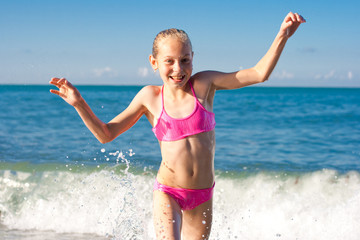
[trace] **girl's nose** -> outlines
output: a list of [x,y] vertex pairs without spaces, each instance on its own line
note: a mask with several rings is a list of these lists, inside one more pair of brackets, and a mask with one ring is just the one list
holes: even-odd
[[180,71],[181,69],[181,63],[177,61],[176,61],[173,66],[173,70],[176,71]]

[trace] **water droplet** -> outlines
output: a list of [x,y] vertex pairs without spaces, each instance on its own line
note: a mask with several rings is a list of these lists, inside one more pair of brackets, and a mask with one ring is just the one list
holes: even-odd
[[101,151],[103,153],[106,151],[105,148],[102,148]]
[[206,221],[204,220],[203,219],[202,224],[206,224]]

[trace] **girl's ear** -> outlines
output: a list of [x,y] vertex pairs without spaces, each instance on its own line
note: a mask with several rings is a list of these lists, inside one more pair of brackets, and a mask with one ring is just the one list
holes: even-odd
[[150,55],[149,58],[150,63],[154,71],[156,71],[158,69],[158,65],[157,61],[153,55]]

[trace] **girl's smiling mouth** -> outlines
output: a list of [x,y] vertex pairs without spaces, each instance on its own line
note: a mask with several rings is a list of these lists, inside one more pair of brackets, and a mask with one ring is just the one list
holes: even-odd
[[175,81],[179,82],[185,79],[185,75],[180,75],[182,76],[170,76],[171,79]]

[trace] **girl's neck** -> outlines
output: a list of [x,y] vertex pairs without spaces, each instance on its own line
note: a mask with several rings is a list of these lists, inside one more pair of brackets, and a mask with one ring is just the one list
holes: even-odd
[[165,84],[164,85],[164,97],[166,94],[166,98],[168,98],[172,100],[179,100],[184,99],[190,92],[191,94],[191,88],[189,82],[188,82],[182,87],[176,87]]

